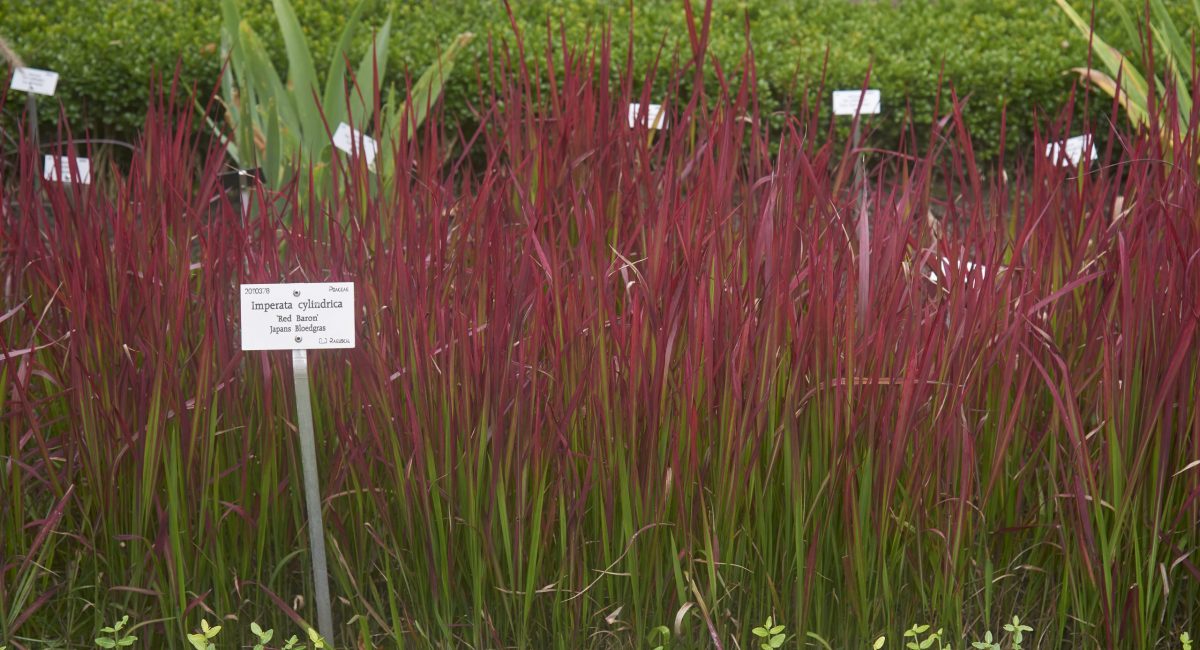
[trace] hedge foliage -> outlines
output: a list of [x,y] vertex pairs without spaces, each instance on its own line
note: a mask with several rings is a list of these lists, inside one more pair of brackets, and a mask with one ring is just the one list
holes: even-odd
[[[932,119],[940,73],[969,99],[967,116],[979,151],[985,157],[997,151],[1001,111],[1007,104],[1010,146],[1023,144],[1031,135],[1035,107],[1054,112],[1064,101],[1076,77],[1065,72],[1086,59],[1086,47],[1053,3],[1028,0],[948,0],[852,3],[845,0],[751,0],[716,2],[710,51],[726,68],[736,68],[745,50],[744,26],[749,23],[763,96],[781,111],[798,88],[815,91],[828,55],[825,87],[859,87],[873,60],[872,86],[883,90],[885,115],[875,120],[877,145],[886,146],[898,137],[907,103],[919,130]],[[219,13],[213,0],[109,0],[101,3],[70,0],[0,0],[0,31],[31,66],[60,71],[59,96],[76,131],[87,127],[93,134],[130,139],[144,114],[151,70],[172,70],[178,60],[185,80],[207,91],[219,70]],[[370,22],[380,25],[389,11],[397,18],[391,51],[396,80],[408,69],[419,73],[459,31],[480,34],[462,60],[447,90],[446,111],[455,118],[470,120],[469,104],[486,72],[477,76],[474,69],[486,67],[488,36],[512,42],[512,29],[502,0],[377,0]],[[612,20],[616,58],[624,60],[630,12],[634,12],[634,59],[639,73],[647,70],[658,56],[690,56],[683,0],[640,0],[630,3],[595,0],[514,0],[514,13],[530,60],[544,61],[547,26],[565,28],[570,43],[579,43]],[[345,0],[293,0],[318,61],[325,61],[347,12]],[[242,0],[245,16],[266,39],[282,71],[286,63],[270,0]],[[1097,18],[1102,29],[1116,25],[1109,13]],[[47,128],[53,129],[54,110],[42,109]],[[8,122],[21,104],[10,101]],[[358,49],[368,47],[364,32]]]

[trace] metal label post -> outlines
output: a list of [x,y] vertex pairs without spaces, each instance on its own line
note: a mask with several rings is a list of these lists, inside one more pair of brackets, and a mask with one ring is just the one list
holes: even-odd
[[870,288],[870,259],[871,247],[869,214],[867,208],[867,189],[865,179],[865,156],[860,150],[860,118],[856,115],[853,127],[853,148],[856,154],[855,169],[855,181],[859,193],[857,227],[856,231],[859,244],[859,274],[858,315],[860,322],[865,321],[868,316]]
[[307,349],[346,349],[355,347],[355,327],[354,284],[350,282],[323,282],[317,283],[265,284],[241,284],[241,349],[246,350],[291,350],[292,366],[306,510],[317,615],[317,630],[328,644],[335,640],[318,466],[315,440]]
[[292,354],[293,374],[301,452],[301,456],[308,524],[319,632],[331,644],[334,638],[323,521],[311,403],[307,353],[306,349],[295,349]]

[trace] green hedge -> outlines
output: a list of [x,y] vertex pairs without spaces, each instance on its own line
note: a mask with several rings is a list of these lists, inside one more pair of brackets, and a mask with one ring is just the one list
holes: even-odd
[[[1001,109],[1009,105],[1010,146],[1023,144],[1031,133],[1035,106],[1050,112],[1061,106],[1075,78],[1064,72],[1086,59],[1085,45],[1050,0],[959,0],[851,3],[846,0],[750,0],[717,2],[710,50],[728,68],[736,66],[744,51],[743,20],[749,17],[759,72],[760,96],[769,112],[780,109],[793,88],[816,88],[828,47],[827,87],[859,87],[872,60],[874,65],[872,86],[882,89],[886,114],[876,121],[880,146],[896,142],[907,101],[920,129],[931,120],[940,70],[969,101],[967,116],[980,153],[987,157],[997,150]],[[95,134],[130,139],[143,119],[151,69],[171,71],[179,61],[186,80],[208,90],[219,68],[219,17],[215,0],[109,0],[101,3],[70,0],[0,0],[0,29],[29,65],[60,71],[59,95],[76,130],[87,128]],[[500,0],[380,0],[369,21],[380,25],[389,9],[395,17],[392,53],[395,79],[406,68],[420,72],[439,48],[463,30],[479,34],[447,89],[447,113],[456,119],[468,118],[467,100],[475,94],[475,65],[486,66],[487,35],[512,40],[508,17]],[[624,1],[578,0],[514,0],[516,16],[526,39],[528,57],[544,60],[545,24],[563,25],[574,43],[612,19],[617,61],[624,61],[629,7]],[[687,32],[681,0],[638,0],[635,5],[635,61],[640,72],[650,66],[661,42],[667,61],[676,50],[687,55]],[[344,19],[346,0],[293,0],[300,20],[314,43],[314,56],[323,63]],[[244,13],[266,40],[282,70],[285,63],[269,0],[242,0]],[[1106,34],[1116,34],[1116,22],[1104,13],[1099,20]],[[50,130],[55,112],[47,107],[42,110]],[[9,102],[8,124],[20,102]]]

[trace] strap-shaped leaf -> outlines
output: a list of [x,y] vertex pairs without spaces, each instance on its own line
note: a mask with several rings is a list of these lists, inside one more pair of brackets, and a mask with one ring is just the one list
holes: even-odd
[[350,90],[350,114],[352,127],[365,131],[376,104],[375,89],[381,85],[386,74],[392,19],[390,13],[388,17],[361,60],[355,73],[354,86]]
[[[246,66],[252,79],[258,105],[273,104],[279,112],[281,135],[290,134],[294,137],[299,137],[304,126],[301,120],[298,105],[303,103],[292,93],[287,90],[269,59],[264,46],[248,23],[243,21],[241,28],[241,35],[246,61]],[[256,111],[254,115],[257,128],[260,132],[269,118],[265,111]],[[265,148],[265,143],[256,143],[256,148]],[[292,153],[285,150],[284,155]]]
[[223,59],[228,58],[228,64],[221,79],[222,94],[227,99],[225,109],[230,112],[234,124],[240,122],[240,107],[237,102],[227,101],[234,96],[234,84],[243,85],[247,83],[242,65],[242,57],[239,33],[239,27],[241,19],[235,0],[222,0],[221,5],[222,21],[221,36],[222,44],[221,51]]
[[350,48],[367,0],[361,0],[355,4],[330,58],[322,104],[326,120],[331,126],[347,120],[344,99],[346,75]]
[[297,113],[299,118],[303,142],[314,149],[319,149],[327,138],[317,103],[318,83],[311,53],[291,3],[287,0],[273,0],[273,4],[283,39],[288,61],[288,81],[290,89],[295,94]]
[[[448,48],[426,70],[412,87],[408,102],[398,104],[390,103],[389,112],[384,131],[385,137],[393,141],[410,136],[425,119],[430,108],[437,100],[443,91],[445,82],[453,68],[455,59],[474,37],[471,32],[459,34]],[[407,126],[402,133],[401,128],[405,126],[401,121],[407,119]]]
[[280,131],[279,118],[279,113],[273,101],[267,107],[268,112],[267,126],[264,135],[266,141],[265,146],[264,166],[266,179],[270,187],[279,187],[284,179],[284,175],[281,165],[282,151],[285,145],[283,135]]
[[1090,37],[1093,50],[1108,69],[1112,77],[1119,80],[1123,92],[1128,94],[1128,101],[1130,105],[1138,107],[1138,111],[1129,110],[1130,120],[1136,124],[1144,123],[1146,119],[1146,110],[1148,106],[1148,86],[1145,79],[1127,59],[1118,51],[1093,32],[1089,24],[1064,0],[1055,0],[1086,40]]

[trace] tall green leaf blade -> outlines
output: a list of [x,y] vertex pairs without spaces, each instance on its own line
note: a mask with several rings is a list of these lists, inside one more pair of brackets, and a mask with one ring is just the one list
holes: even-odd
[[283,137],[280,132],[279,121],[279,112],[273,103],[267,107],[268,117],[265,135],[266,140],[264,162],[266,180],[271,187],[279,187],[282,183],[284,175],[280,167],[283,144]]
[[273,0],[273,5],[284,41],[288,62],[288,76],[289,86],[296,99],[296,106],[301,128],[301,138],[305,145],[318,149],[327,138],[326,132],[318,104],[318,82],[311,52],[293,8],[288,0]]
[[386,138],[400,138],[400,120],[407,119],[408,124],[404,131],[404,137],[410,136],[425,119],[431,106],[443,92],[445,82],[453,68],[455,59],[475,36],[469,32],[458,35],[448,48],[425,71],[412,87],[408,102],[391,112],[385,131]]
[[1182,37],[1169,13],[1161,0],[1151,0],[1150,5],[1154,17],[1153,30],[1163,46],[1170,66],[1182,76],[1182,70],[1186,68],[1186,74],[1190,77],[1191,49],[1186,40]]
[[[1183,131],[1187,131],[1186,120],[1191,111],[1192,103],[1190,95],[1187,90],[1190,86],[1189,80],[1185,77],[1185,73],[1180,64],[1180,60],[1175,58],[1174,55],[1168,55],[1166,69],[1173,77],[1172,82],[1174,86],[1180,125]],[[1151,30],[1158,45],[1160,51],[1169,51],[1171,47],[1169,42],[1170,36],[1157,26],[1151,26]],[[1160,97],[1166,100],[1167,96],[1167,89],[1165,83],[1158,88]],[[1190,76],[1190,54],[1187,66],[1187,75]]]
[[1108,69],[1113,78],[1120,81],[1123,92],[1128,94],[1129,112],[1130,120],[1136,124],[1144,123],[1147,118],[1148,96],[1148,85],[1145,79],[1128,61],[1123,55],[1093,32],[1089,24],[1064,0],[1056,0],[1056,2],[1080,32],[1085,39],[1091,39],[1092,49]]
[[389,16],[358,65],[354,80],[354,86],[350,91],[350,115],[354,128],[364,130],[376,103],[375,90],[382,82],[386,74],[392,18]]
[[[286,88],[272,64],[264,46],[248,23],[243,21],[241,28],[242,43],[248,72],[253,80],[253,87],[259,96],[257,100],[264,103],[273,103],[279,111],[282,130],[297,133],[303,126],[299,113],[297,97]],[[256,110],[253,115],[257,127],[261,129],[265,123],[264,117]]]
[[222,44],[221,49],[223,60],[228,62],[221,79],[221,86],[226,110],[230,112],[234,125],[240,121],[240,108],[239,103],[235,98],[235,74],[237,83],[246,84],[245,73],[242,67],[242,60],[239,33],[239,26],[241,22],[240,13],[234,0],[222,0],[221,5],[222,20],[221,35]]
[[345,120],[346,113],[344,92],[349,51],[367,0],[360,0],[355,6],[342,32],[337,45],[331,54],[323,98],[323,107],[327,121],[332,126]]
[[1176,94],[1182,127],[1186,132],[1186,120],[1191,111],[1193,101],[1188,91],[1191,87],[1192,57],[1192,50],[1189,44],[1181,35],[1162,0],[1151,0],[1151,8],[1155,21],[1151,28],[1161,49],[1167,57],[1167,67],[1173,72]]

